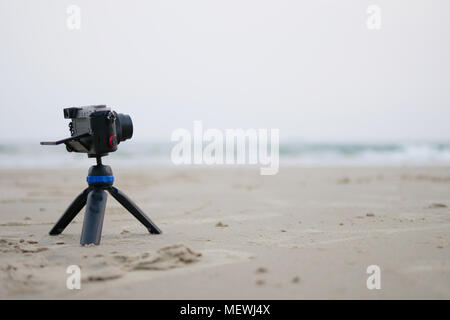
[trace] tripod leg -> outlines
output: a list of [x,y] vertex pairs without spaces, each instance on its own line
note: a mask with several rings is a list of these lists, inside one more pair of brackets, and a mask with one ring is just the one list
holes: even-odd
[[100,243],[105,210],[107,198],[107,193],[103,189],[99,188],[93,188],[89,193],[87,200],[85,218],[84,216],[83,226],[80,243],[82,245],[94,244],[97,245]]
[[49,232],[50,235],[57,235],[63,232],[63,231],[67,226],[75,217],[81,210],[85,206],[90,189],[91,188],[87,188],[76,197],[63,214],[58,221]]
[[150,233],[154,234],[158,234],[163,233],[137,205],[122,192],[113,186],[112,186],[107,189],[112,196],[132,214],[136,218],[147,228]]

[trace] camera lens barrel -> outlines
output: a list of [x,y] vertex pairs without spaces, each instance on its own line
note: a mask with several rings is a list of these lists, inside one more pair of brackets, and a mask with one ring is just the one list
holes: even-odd
[[126,114],[118,113],[116,113],[116,129],[118,141],[120,141],[121,142],[131,138],[133,134],[133,124],[130,116]]

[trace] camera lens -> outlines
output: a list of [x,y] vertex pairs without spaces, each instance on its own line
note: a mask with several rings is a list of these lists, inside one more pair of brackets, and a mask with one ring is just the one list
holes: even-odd
[[130,116],[125,114],[117,113],[116,116],[116,129],[118,141],[124,141],[131,138],[133,134],[133,126],[132,121]]

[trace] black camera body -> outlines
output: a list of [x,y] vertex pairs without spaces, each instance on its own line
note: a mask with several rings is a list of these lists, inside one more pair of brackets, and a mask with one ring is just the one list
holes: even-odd
[[119,143],[131,138],[133,134],[133,126],[131,118],[129,115],[117,113],[105,105],[94,105],[83,107],[72,107],[64,109],[64,118],[71,119],[69,126],[71,137],[54,142],[40,142],[44,145],[55,145],[63,143],[66,145],[66,149],[70,152],[88,153],[88,157],[100,157],[105,156],[110,152],[116,151]]

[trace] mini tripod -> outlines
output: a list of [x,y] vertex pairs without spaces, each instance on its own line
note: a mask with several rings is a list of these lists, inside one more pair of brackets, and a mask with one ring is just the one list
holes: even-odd
[[158,234],[163,233],[132,200],[119,190],[113,186],[114,178],[110,166],[103,165],[101,161],[101,157],[97,157],[97,165],[92,166],[89,170],[87,180],[89,187],[75,198],[58,221],[50,231],[49,235],[56,235],[60,234],[82,209],[86,204],[86,210],[84,218],[80,244],[85,245],[93,244],[97,245],[100,243],[104,216],[107,198],[107,191],[124,207],[147,228],[151,234]]

